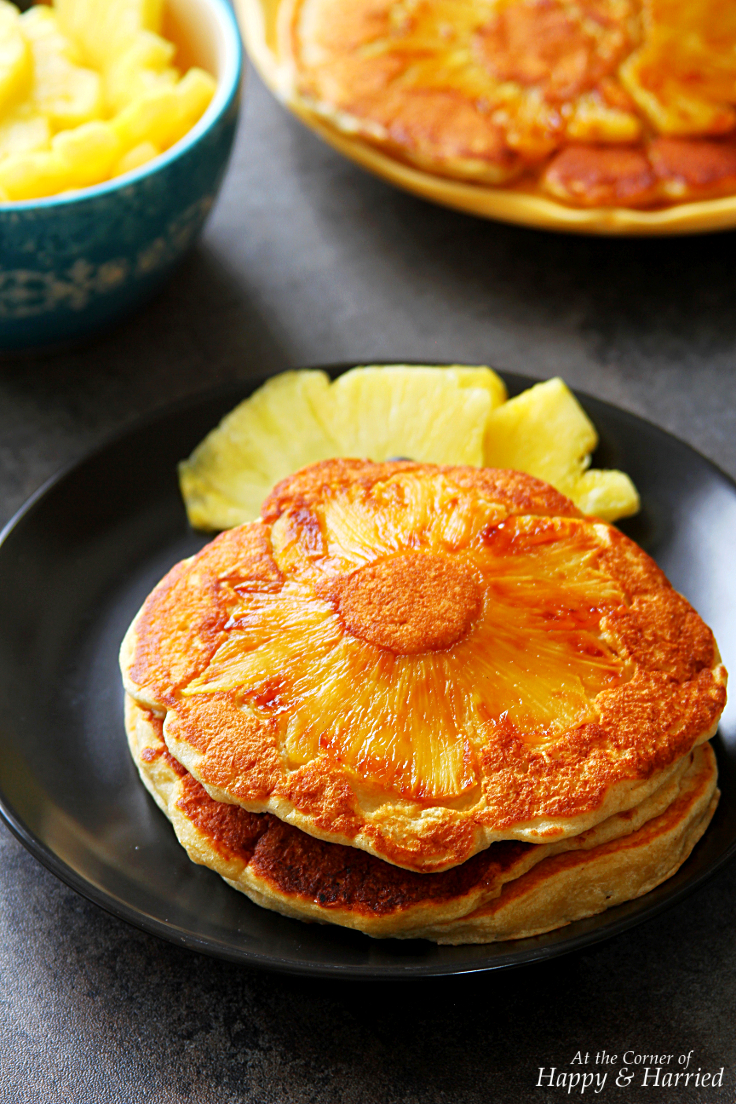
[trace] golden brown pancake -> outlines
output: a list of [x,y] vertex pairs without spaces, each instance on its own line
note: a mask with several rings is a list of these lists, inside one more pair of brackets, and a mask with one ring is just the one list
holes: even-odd
[[[397,157],[438,174],[489,184],[517,183],[523,190],[538,189],[573,205],[643,207],[736,193],[733,165],[736,148],[736,9],[722,0],[283,0],[280,10],[280,52],[293,96],[338,128],[361,137]],[[660,139],[677,139],[677,153],[659,146]]]
[[515,841],[496,843],[457,868],[438,874],[419,874],[396,867],[359,850],[316,839],[268,814],[249,813],[237,806],[214,801],[166,749],[161,720],[127,696],[126,722],[131,752],[144,784],[172,823],[178,838],[193,860],[212,869],[258,904],[292,917],[347,926],[377,937],[394,936],[409,938],[422,934],[441,942],[482,941],[493,938],[513,938],[554,927],[638,895],[667,877],[684,861],[710,816],[717,800],[715,764],[710,745],[703,745],[683,759],[675,775],[636,809],[616,815],[587,832],[555,844],[537,845]]
[[631,835],[613,840],[591,850],[570,851],[546,859],[528,873],[505,885],[499,897],[458,921],[445,923],[414,933],[419,936],[448,944],[478,943],[523,938],[544,933],[644,895],[675,874],[709,826],[720,797],[717,787],[717,765],[710,743],[695,749],[677,797],[663,813],[649,820]]
[[235,803],[252,812],[268,812],[318,838],[357,847],[412,871],[429,872],[455,867],[499,839],[545,844],[573,836],[641,803],[676,772],[679,761],[714,732],[725,701],[725,676],[711,632],[645,553],[612,526],[581,516],[571,502],[548,485],[517,471],[337,460],[313,465],[278,485],[263,505],[262,520],[224,533],[193,558],[176,566],[149,597],[126,636],[120,657],[128,693],[162,718],[167,749],[216,800]]

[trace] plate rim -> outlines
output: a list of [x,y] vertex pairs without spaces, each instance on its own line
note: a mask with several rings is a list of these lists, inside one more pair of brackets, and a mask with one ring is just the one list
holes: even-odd
[[[514,949],[493,959],[482,959],[484,944],[478,944],[478,960],[445,963],[341,964],[289,959],[246,949],[237,953],[215,937],[202,937],[176,924],[160,920],[93,883],[72,868],[26,826],[4,791],[0,788],[0,818],[31,855],[64,884],[107,913],[141,931],[198,953],[251,968],[293,975],[347,980],[382,981],[475,974],[520,967],[565,955],[622,934],[681,902],[718,872],[736,855],[736,833],[727,848],[705,869],[692,876],[663,899],[655,900],[629,915],[615,917],[618,907],[610,911],[611,921],[561,939],[558,945],[523,946],[542,936],[506,942]],[[131,418],[103,437],[99,443],[52,474],[21,505],[0,530],[0,557],[11,534],[54,488],[135,433],[197,407],[203,400],[213,401],[242,391],[243,399],[279,372],[235,379],[201,389]],[[695,455],[736,494],[736,480],[697,449],[664,428],[617,405],[575,388],[573,393],[582,401],[607,407],[630,422],[642,424]],[[322,370],[334,377],[358,365],[444,366],[417,360],[361,361],[349,360],[283,371]],[[543,381],[525,374],[496,369],[506,383],[524,388]],[[556,930],[565,932],[591,917]],[[634,900],[645,901],[648,894]]]
[[262,80],[275,97],[310,130],[348,159],[392,185],[431,202],[483,218],[540,230],[606,237],[638,237],[681,236],[724,231],[736,227],[736,195],[691,201],[653,210],[620,207],[582,208],[571,207],[546,196],[519,192],[511,188],[482,185],[441,176],[391,157],[365,140],[341,131],[313,110],[290,89],[282,78],[279,62],[267,40],[267,7],[280,5],[281,0],[233,0],[247,53]]

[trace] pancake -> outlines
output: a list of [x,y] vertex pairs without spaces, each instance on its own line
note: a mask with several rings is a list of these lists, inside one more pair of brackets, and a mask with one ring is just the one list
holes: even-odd
[[358,850],[318,840],[268,814],[249,813],[239,807],[214,801],[165,748],[161,720],[128,697],[126,701],[126,723],[131,753],[145,785],[169,820],[192,861],[209,867],[259,905],[296,918],[350,927],[375,937],[425,937],[440,942],[483,942],[498,938],[514,938],[552,928],[639,895],[674,873],[702,833],[717,801],[715,760],[708,743],[682,759],[675,775],[635,810],[616,815],[585,833],[547,846],[512,841],[494,844],[458,868],[439,874],[419,874],[401,869]]
[[715,756],[710,744],[695,748],[678,796],[664,812],[648,821],[636,832],[587,851],[570,852],[547,859],[519,879],[504,886],[498,898],[463,919],[416,931],[414,935],[449,944],[482,943],[529,937],[553,930],[574,921],[595,915],[624,902],[643,896],[675,874],[708,828],[719,801]]
[[338,460],[313,465],[278,485],[263,505],[262,520],[224,533],[193,558],[176,566],[149,597],[122,642],[121,661],[127,693],[162,718],[167,749],[217,801],[235,803],[252,812],[268,812],[318,838],[356,847],[409,870],[432,873],[459,865],[497,840],[556,843],[641,804],[676,772],[679,761],[714,732],[725,701],[725,675],[712,633],[644,552],[611,525],[582,517],[571,502],[548,485],[522,473],[487,469]]
[[[736,14],[723,0],[284,0],[280,6],[279,53],[288,94],[337,128],[383,148],[387,153],[436,174],[491,185],[515,183],[524,190],[540,190],[573,205],[645,207],[736,193],[733,163],[736,156]],[[660,139],[678,141],[676,158],[670,146],[660,147]]]

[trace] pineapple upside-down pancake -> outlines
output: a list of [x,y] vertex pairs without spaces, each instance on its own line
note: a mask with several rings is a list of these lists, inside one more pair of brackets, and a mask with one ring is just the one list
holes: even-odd
[[571,205],[649,207],[736,193],[736,6],[726,0],[284,0],[280,7],[280,57],[291,95],[334,126],[384,149],[387,153],[438,174],[493,185],[505,184],[543,192]]
[[320,841],[362,851],[421,877],[458,867],[500,840],[553,847],[636,810],[680,776],[687,756],[714,733],[725,702],[726,675],[711,632],[645,553],[613,526],[581,515],[571,501],[545,483],[516,471],[333,459],[310,466],[279,484],[263,504],[261,520],[223,533],[195,557],[176,566],[150,595],[126,636],[121,655],[126,692],[158,724],[168,755],[204,797],[221,807],[268,815]]

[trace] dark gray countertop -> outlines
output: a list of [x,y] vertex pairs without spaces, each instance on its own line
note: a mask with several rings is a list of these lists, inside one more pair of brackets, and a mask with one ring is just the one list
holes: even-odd
[[[53,472],[144,411],[217,382],[309,363],[403,359],[478,362],[540,377],[561,373],[570,384],[658,422],[736,475],[736,266],[733,234],[657,241],[588,239],[547,235],[480,221],[426,204],[389,188],[346,162],[288,117],[252,77],[234,162],[203,240],[161,296],[126,325],[80,352],[0,363],[0,521]],[[1,1104],[256,1101],[362,1104],[550,1101],[569,1096],[564,1088],[536,1089],[540,1067],[570,1070],[575,1052],[693,1053],[690,1070],[725,1068],[724,1088],[616,1088],[612,1072],[597,1100],[733,1101],[736,1078],[736,989],[735,864],[720,872],[699,893],[654,920],[601,946],[543,965],[500,974],[406,985],[346,984],[268,976],[203,958],[139,933],[78,897],[38,865],[4,828],[0,828],[0,1095]]]

